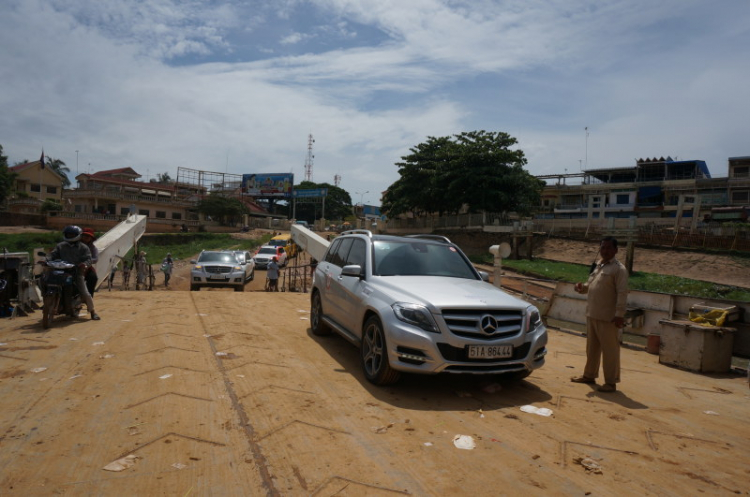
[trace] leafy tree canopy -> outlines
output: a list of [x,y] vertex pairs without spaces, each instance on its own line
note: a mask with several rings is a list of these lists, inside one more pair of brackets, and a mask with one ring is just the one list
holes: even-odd
[[224,225],[231,225],[241,221],[241,216],[249,212],[248,208],[236,198],[230,198],[217,194],[212,194],[198,202],[197,208],[198,211],[208,216]]
[[17,175],[9,169],[7,161],[8,157],[3,155],[3,148],[0,144],[0,204],[4,203],[6,199],[10,194],[14,187],[14,182]]
[[[315,189],[328,188],[328,193],[324,199],[325,205],[324,213],[326,219],[336,220],[343,219],[352,214],[352,201],[349,193],[339,187],[326,183],[317,183],[304,181],[294,187],[298,190]],[[323,211],[321,203],[310,203],[297,200],[295,210],[297,219],[306,221],[311,224],[317,218],[322,217]]]
[[163,172],[165,173],[158,173],[157,175],[156,182],[162,184],[171,184],[173,181],[171,177],[168,172]]
[[530,175],[523,167],[528,163],[522,150],[510,148],[518,143],[515,138],[504,132],[471,131],[448,137],[428,137],[427,141],[410,149],[411,154],[402,157],[402,162],[396,163],[401,177],[390,186],[384,197],[382,210],[390,216],[412,211],[417,215],[437,213],[457,213],[463,206],[467,206],[470,212],[515,212],[526,215],[539,204],[540,196],[544,183]]

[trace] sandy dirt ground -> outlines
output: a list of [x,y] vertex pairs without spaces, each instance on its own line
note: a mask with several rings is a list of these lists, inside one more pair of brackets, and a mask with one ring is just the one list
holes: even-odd
[[[657,357],[639,350],[623,349],[623,381],[617,394],[601,394],[590,386],[570,383],[568,377],[581,371],[584,361],[584,339],[552,329],[546,365],[524,381],[514,382],[492,377],[410,376],[388,389],[371,386],[361,375],[356,349],[339,337],[314,337],[309,330],[309,295],[299,293],[215,291],[105,292],[96,296],[101,321],[59,319],[48,332],[41,329],[38,316],[0,320],[0,392],[4,405],[0,415],[0,495],[588,495],[745,495],[750,487],[750,391],[745,380],[735,375],[715,376],[699,375],[659,365]],[[104,466],[126,457],[123,471],[107,471]],[[551,410],[550,417],[526,412],[524,405]],[[462,439],[474,449],[457,448]]]
[[524,381],[474,376],[405,376],[399,384],[385,388],[370,385],[361,374],[357,349],[338,336],[315,337],[309,329],[309,293],[262,292],[266,271],[259,271],[244,293],[223,289],[188,292],[189,263],[178,261],[171,287],[166,291],[160,274],[156,291],[99,291],[95,297],[102,321],[58,319],[48,331],[41,328],[41,311],[26,317],[0,320],[0,427],[0,495],[488,495],[750,495],[750,390],[746,379],[735,375],[701,375],[658,364],[658,357],[634,348],[622,349],[623,379],[616,393],[598,393],[593,386],[570,383],[569,377],[583,371],[585,340],[577,335],[551,329],[546,365]]

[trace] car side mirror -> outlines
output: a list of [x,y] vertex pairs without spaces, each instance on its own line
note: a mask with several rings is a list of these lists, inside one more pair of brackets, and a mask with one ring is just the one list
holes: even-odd
[[342,275],[347,276],[356,277],[362,279],[364,276],[360,265],[347,265],[342,268]]
[[195,264],[198,262],[195,260],[190,260],[190,264]]
[[487,271],[479,270],[478,272],[482,280],[489,283],[490,275]]

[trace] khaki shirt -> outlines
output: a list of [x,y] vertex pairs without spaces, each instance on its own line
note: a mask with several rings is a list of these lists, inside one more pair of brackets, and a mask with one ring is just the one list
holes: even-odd
[[606,263],[597,265],[587,282],[582,285],[582,293],[588,293],[586,316],[593,319],[610,321],[615,317],[625,317],[628,288],[628,272],[624,265],[614,258]]

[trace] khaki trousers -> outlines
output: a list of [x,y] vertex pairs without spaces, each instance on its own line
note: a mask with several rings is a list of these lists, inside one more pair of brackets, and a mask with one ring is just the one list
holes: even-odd
[[584,370],[584,377],[594,379],[598,378],[600,365],[603,358],[603,372],[605,384],[615,384],[620,382],[620,347],[617,326],[612,322],[594,319],[587,317],[587,344],[586,349],[587,361]]

